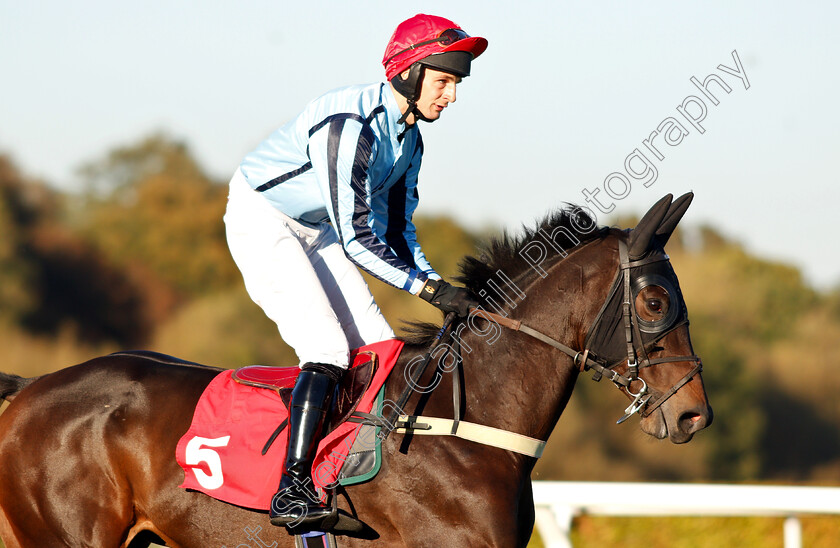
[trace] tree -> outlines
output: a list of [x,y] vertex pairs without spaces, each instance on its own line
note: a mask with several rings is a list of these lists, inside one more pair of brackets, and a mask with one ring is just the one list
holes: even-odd
[[124,273],[117,269],[63,224],[60,195],[42,184],[25,180],[7,158],[0,156],[0,229],[4,235],[0,247],[0,312],[7,320],[20,325],[32,333],[55,334],[68,327],[86,342],[107,340],[125,344],[137,343],[147,336],[150,330],[143,293]]
[[115,149],[103,159],[86,166],[81,172],[87,179],[88,191],[86,208],[87,216],[81,220],[82,233],[109,258],[139,278],[153,278],[172,288],[184,299],[229,287],[239,276],[227,249],[222,218],[226,203],[227,188],[212,181],[203,174],[184,145],[161,135],[154,135],[133,146]]
[[23,315],[32,312],[35,302],[31,281],[34,265],[31,258],[22,253],[25,246],[25,232],[32,223],[33,212],[25,205],[21,190],[24,184],[20,175],[10,159],[5,156],[0,156],[0,316],[17,322]]

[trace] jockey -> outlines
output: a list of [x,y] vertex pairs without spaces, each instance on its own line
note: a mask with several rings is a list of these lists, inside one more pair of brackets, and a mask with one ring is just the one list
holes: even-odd
[[423,298],[444,311],[465,315],[476,302],[468,290],[448,284],[432,268],[417,242],[412,217],[418,202],[417,184],[423,147],[417,120],[434,122],[456,97],[456,85],[470,73],[471,61],[486,50],[487,39],[470,36],[455,23],[445,18],[421,14],[400,23],[389,42],[382,60],[388,82],[340,88],[313,101],[296,118],[277,130],[244,159],[231,180],[225,221],[229,250],[242,273],[248,294],[277,325],[282,338],[295,349],[302,367],[291,395],[288,451],[281,483],[271,503],[271,524],[295,526],[296,530],[315,529],[333,512],[321,504],[312,484],[311,468],[337,383],[348,366],[350,349],[395,337],[356,266],[389,284]]

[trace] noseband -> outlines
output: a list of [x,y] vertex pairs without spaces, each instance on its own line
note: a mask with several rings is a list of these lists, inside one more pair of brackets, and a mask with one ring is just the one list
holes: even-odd
[[[688,322],[686,317],[675,319],[671,325],[666,325],[661,331],[652,331],[656,337],[644,344],[631,287],[631,270],[670,259],[664,252],[656,252],[640,260],[630,261],[626,242],[619,240],[620,265],[611,291],[589,331],[590,335],[598,332],[605,319],[605,312],[615,293],[620,287],[623,292],[621,303],[622,325],[616,326],[615,331],[623,331],[627,357],[610,362],[604,357],[599,357],[599,349],[592,347],[592,337],[587,336],[587,343],[583,351],[574,350],[553,338],[522,323],[481,309],[473,309],[475,315],[522,333],[560,350],[572,358],[575,365],[583,372],[590,369],[594,371],[593,379],[598,381],[604,376],[634,399],[617,422],[621,424],[637,412],[644,418],[650,415],[702,370],[702,363],[698,355],[689,355],[650,359],[646,351],[671,331]],[[639,374],[640,369],[660,364],[674,362],[693,362],[694,367],[665,393],[651,390]],[[614,368],[625,363],[627,367],[626,375],[619,373]],[[630,387],[634,381],[642,382],[638,392],[633,392]],[[676,291],[674,297],[679,297],[679,306],[684,308],[681,295]],[[637,350],[644,356],[637,359]]]

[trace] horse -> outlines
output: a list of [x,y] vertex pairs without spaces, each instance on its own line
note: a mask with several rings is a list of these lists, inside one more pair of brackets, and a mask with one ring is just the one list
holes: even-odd
[[[412,412],[467,421],[543,441],[547,440],[569,399],[578,376],[587,369],[611,381],[631,399],[624,418],[639,413],[641,430],[657,438],[683,444],[712,422],[712,412],[702,381],[700,361],[692,349],[684,301],[664,246],[692,199],[691,193],[674,200],[670,194],[655,204],[631,231],[598,226],[593,215],[577,205],[558,208],[520,236],[502,235],[487,246],[482,256],[462,260],[460,281],[479,298],[480,306],[442,330],[440,325],[415,324],[404,337],[405,345],[386,387],[386,400],[397,401],[407,393],[406,409]],[[11,402],[0,418],[0,536],[8,547],[139,547],[153,542],[175,547],[293,547],[295,539],[284,529],[270,526],[266,513],[224,503],[199,492],[178,488],[185,475],[174,459],[176,444],[189,427],[194,408],[205,387],[222,369],[141,352],[123,352],[100,357],[33,379],[0,373],[0,396]],[[364,522],[364,530],[338,539],[341,547],[526,546],[533,530],[534,512],[530,475],[537,457],[452,436],[424,436],[395,432],[381,439],[382,465],[374,479],[344,488],[337,496],[337,506]],[[435,386],[434,390],[411,390],[410,368],[445,344],[458,365],[442,359],[416,376],[416,386]]]

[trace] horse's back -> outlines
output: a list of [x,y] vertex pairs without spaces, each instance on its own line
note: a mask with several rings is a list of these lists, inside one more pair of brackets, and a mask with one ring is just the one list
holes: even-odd
[[147,498],[156,496],[162,485],[177,484],[180,479],[173,455],[179,436],[187,430],[195,404],[206,386],[220,370],[156,355],[121,353],[96,359],[49,374],[23,388],[0,418],[0,531],[8,546],[117,546],[125,542],[128,526],[143,518],[139,514]]
[[69,422],[84,421],[88,426],[125,423],[132,415],[141,415],[144,420],[153,420],[156,415],[164,415],[167,420],[173,417],[165,413],[173,407],[181,409],[187,401],[195,402],[209,382],[222,370],[151,352],[124,352],[96,358],[35,379],[23,379],[17,382],[22,388],[15,396],[13,402],[0,418],[0,444],[6,437],[5,432],[11,428],[34,427],[48,439],[54,431]]

